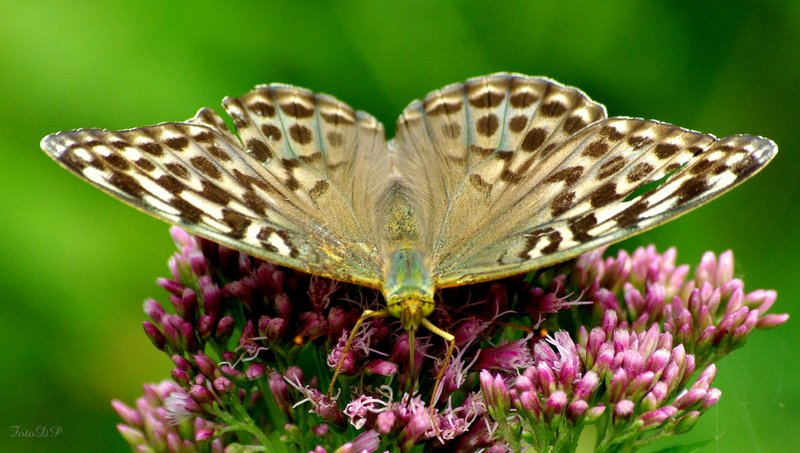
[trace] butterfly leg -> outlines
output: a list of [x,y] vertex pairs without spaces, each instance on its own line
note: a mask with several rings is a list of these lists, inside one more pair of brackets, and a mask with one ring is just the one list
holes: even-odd
[[443,338],[448,344],[448,348],[445,359],[437,376],[431,397],[430,406],[430,418],[437,436],[439,435],[439,430],[434,418],[435,405],[440,395],[443,378],[450,360],[454,352],[455,344],[455,337],[451,334],[437,327],[426,318],[423,318],[422,325],[431,332]]
[[351,346],[356,334],[364,321],[374,318],[384,318],[390,316],[389,312],[385,310],[373,311],[375,310],[365,310],[352,329],[339,358],[327,392],[327,397],[331,399],[333,392],[334,386],[343,366],[346,355],[350,350]]

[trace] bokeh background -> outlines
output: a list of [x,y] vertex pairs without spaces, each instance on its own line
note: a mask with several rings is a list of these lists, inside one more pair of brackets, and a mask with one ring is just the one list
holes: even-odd
[[[548,76],[583,89],[608,107],[610,114],[654,118],[717,134],[750,133],[774,138],[782,150],[773,163],[753,180],[711,204],[626,243],[625,247],[654,242],[661,249],[677,245],[681,262],[697,263],[703,251],[733,249],[748,289],[775,288],[780,292],[776,311],[799,314],[800,136],[797,111],[800,97],[800,2],[624,2],[562,1],[472,2],[433,1],[273,2],[54,1],[16,2],[0,0],[0,242],[0,451],[125,451],[109,401],[115,397],[131,403],[141,393],[141,384],[169,377],[170,360],[152,347],[141,331],[141,304],[146,296],[164,297],[153,280],[166,272],[165,262],[172,249],[167,226],[123,205],[59,168],[38,149],[39,138],[52,131],[82,127],[122,128],[188,118],[201,106],[217,107],[223,95],[240,95],[260,82],[287,82],[331,94],[375,115],[393,132],[395,118],[409,101],[445,84],[500,70]],[[689,445],[702,451],[784,451],[797,443],[800,419],[799,338],[796,317],[782,328],[755,333],[746,347],[720,362],[716,383],[724,396],[691,433],[658,446]],[[44,425],[63,428],[58,438],[20,438],[13,435],[15,425],[28,430]]]

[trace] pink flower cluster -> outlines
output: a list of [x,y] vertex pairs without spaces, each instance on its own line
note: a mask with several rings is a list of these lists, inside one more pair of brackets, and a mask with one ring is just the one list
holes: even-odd
[[[171,277],[157,280],[169,293],[169,307],[149,298],[145,303],[144,331],[153,344],[173,359],[172,383],[145,387],[146,394],[132,409],[117,401],[112,403],[123,420],[119,430],[136,451],[218,451],[229,446],[265,448],[269,451],[338,452],[409,451],[420,447],[441,451],[517,451],[526,449],[574,451],[583,428],[596,423],[603,428],[595,450],[604,451],[642,445],[665,435],[685,433],[722,393],[711,386],[716,370],[714,362],[742,345],[754,329],[778,326],[788,317],[765,313],[777,299],[774,290],[745,292],[743,282],[734,277],[732,253],[706,254],[691,279],[689,266],[675,264],[675,249],[659,254],[653,246],[604,259],[602,249],[587,254],[570,264],[496,282],[442,290],[430,322],[446,328],[456,337],[456,351],[444,372],[440,394],[431,395],[447,349],[443,341],[423,330],[417,333],[411,370],[409,337],[394,319],[373,319],[361,325],[349,350],[345,340],[364,308],[377,308],[381,302],[377,292],[283,268],[189,235],[175,227],[171,232],[179,251],[168,261]],[[344,358],[340,377],[331,389],[327,387],[339,358]]]

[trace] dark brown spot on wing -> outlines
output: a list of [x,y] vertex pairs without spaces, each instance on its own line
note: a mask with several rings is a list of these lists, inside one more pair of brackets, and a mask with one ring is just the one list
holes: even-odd
[[148,172],[151,172],[156,169],[156,166],[150,161],[146,159],[139,159],[135,161],[135,163],[140,168]]
[[234,198],[231,194],[222,189],[216,185],[204,180],[200,182],[202,183],[203,190],[198,194],[218,204],[222,205],[226,205]]
[[581,116],[577,115],[573,115],[568,117],[563,126],[564,131],[571,134],[576,132],[580,130],[585,127],[587,123]]
[[251,190],[247,190],[249,191],[244,192],[242,198],[245,205],[254,212],[261,215],[265,215],[268,206],[266,202],[260,197]]
[[281,110],[288,116],[296,118],[308,118],[313,114],[314,110],[303,105],[297,102],[290,102],[288,103],[284,103],[280,105]]
[[101,156],[102,159],[116,169],[121,170],[126,170],[130,169],[130,165],[128,161],[116,154],[111,154],[107,156]]
[[477,132],[480,134],[488,137],[493,135],[499,126],[499,121],[497,116],[493,114],[488,114],[478,119],[476,126]]
[[630,135],[627,140],[628,144],[635,149],[640,149],[651,144],[654,140],[650,138],[645,136],[636,136]]
[[620,198],[620,195],[616,193],[616,183],[610,182],[605,184],[604,184],[597,189],[591,194],[590,199],[591,203],[594,208],[598,208],[606,205]]
[[694,164],[688,169],[691,174],[696,175],[706,172],[710,170],[713,165],[714,167],[715,161],[705,158],[700,160]]
[[539,158],[543,159],[545,158],[550,154],[557,148],[557,144],[553,143],[550,143],[546,146],[545,146],[539,154]]
[[597,141],[591,143],[583,150],[582,155],[588,157],[599,158],[606,154],[609,150],[608,144],[603,141]]
[[264,142],[260,140],[255,138],[250,138],[246,143],[246,147],[251,151],[251,155],[259,161],[262,162],[267,162],[273,158],[273,154],[271,150]]
[[574,204],[575,192],[569,191],[558,194],[551,203],[551,210],[552,216],[557,217],[570,209]]
[[322,180],[318,180],[309,192],[310,197],[315,200],[321,196],[327,191],[329,187],[329,182]]
[[243,173],[235,167],[232,171],[235,179],[239,182],[239,184],[246,188],[251,188],[253,185],[267,192],[274,193],[275,189],[265,180],[262,178],[249,175]]
[[534,250],[540,239],[553,232],[553,229],[548,227],[548,228],[539,229],[527,234],[526,235],[526,241],[521,252],[518,255],[519,258],[524,259],[530,259],[529,255],[530,251]]
[[249,110],[253,111],[258,115],[262,117],[273,117],[275,114],[275,109],[274,105],[269,104],[263,101],[256,101],[248,106]]
[[189,172],[186,167],[178,163],[167,163],[165,165],[166,169],[181,178],[186,179],[189,177]]
[[291,159],[285,158],[280,160],[283,167],[287,170],[288,173],[291,173],[293,169],[299,166],[300,166],[300,162],[299,162],[295,159]]
[[158,177],[155,181],[158,185],[170,192],[171,194],[176,196],[186,189],[186,186],[180,181],[176,178],[171,175],[165,174]]
[[486,91],[483,95],[469,99],[470,104],[478,108],[492,108],[498,106],[502,102],[505,97],[504,93],[499,93],[491,91]]
[[528,121],[527,117],[523,115],[517,115],[512,118],[509,122],[509,128],[512,132],[516,132],[516,133],[520,132],[526,128]]
[[96,159],[92,158],[87,162],[77,156],[71,152],[66,152],[60,157],[60,161],[64,163],[67,167],[77,171],[81,171],[85,169],[89,165],[95,168],[102,169],[104,167],[102,163],[98,163]]
[[705,176],[697,176],[686,180],[680,186],[675,193],[678,197],[677,204],[683,204],[703,194],[708,191],[710,187]]
[[146,142],[138,145],[140,149],[144,151],[144,152],[153,156],[159,157],[163,155],[163,149],[161,145],[157,143],[153,142]]
[[562,238],[561,234],[557,231],[554,231],[547,236],[550,243],[545,247],[541,249],[542,253],[546,254],[550,254],[558,251]]
[[209,144],[206,148],[209,153],[216,159],[223,162],[229,162],[233,159],[221,148],[215,144]]
[[585,216],[580,218],[574,219],[570,222],[569,227],[575,240],[581,242],[589,242],[593,237],[587,232],[596,226],[597,226],[597,219],[593,213],[590,213]]
[[599,179],[604,179],[615,174],[625,167],[627,161],[621,156],[615,156],[615,157],[605,162],[600,166],[597,177]]
[[300,161],[306,164],[313,164],[315,163],[323,160],[323,156],[322,153],[318,152],[313,152],[313,153],[306,155],[300,155],[299,158]]
[[108,179],[109,183],[120,190],[140,200],[146,192],[144,188],[140,185],[136,179],[126,173],[117,171],[113,171],[111,175]]
[[718,162],[711,170],[712,174],[718,175],[728,170],[730,168],[723,162]]
[[617,141],[623,138],[626,135],[612,126],[606,125],[601,128],[599,135],[607,138],[613,141]]
[[756,171],[760,166],[759,162],[751,155],[747,154],[739,161],[734,164],[731,168],[732,172],[737,175],[737,180],[740,180],[746,178]]
[[239,129],[244,129],[249,126],[247,125],[249,124],[248,120],[239,114],[237,113],[231,112],[230,114],[236,128]]
[[228,235],[235,239],[241,239],[245,234],[247,229],[253,221],[242,214],[227,208],[222,209],[222,219],[230,228]]
[[185,137],[180,136],[176,137],[171,137],[164,140],[167,146],[176,151],[180,151],[184,149],[188,144],[188,139]]
[[268,139],[274,142],[276,142],[280,140],[282,136],[281,132],[279,128],[272,124],[263,124],[261,127],[262,134]]
[[639,162],[633,167],[627,175],[627,180],[632,183],[639,181],[650,174],[654,170],[653,166],[646,162]]
[[190,159],[190,162],[194,167],[207,176],[213,179],[219,179],[222,177],[222,173],[220,171],[211,161],[206,158],[202,156],[195,156]]
[[207,130],[203,130],[193,135],[192,134],[192,139],[200,143],[208,143],[213,141],[214,135],[209,131]]
[[289,134],[294,141],[302,145],[310,143],[312,139],[312,134],[311,130],[302,125],[296,124],[289,128]]
[[519,183],[522,179],[522,175],[516,173],[506,168],[504,168],[500,175],[500,179],[507,182],[514,184]]
[[648,204],[644,199],[640,199],[621,212],[617,214],[614,218],[620,227],[627,227],[636,224],[641,218],[641,214],[649,208]]
[[655,148],[655,152],[656,156],[660,159],[665,159],[674,156],[680,149],[678,145],[669,143],[659,143]]
[[554,173],[547,177],[544,181],[546,183],[552,183],[562,181],[564,181],[568,187],[578,181],[582,174],[585,169],[581,166],[571,167],[565,168]]
[[488,193],[491,191],[492,185],[484,181],[480,175],[474,174],[470,174],[469,179],[470,184],[474,187],[479,191],[483,193]]
[[512,159],[514,152],[509,150],[497,150],[494,155],[494,159],[506,161]]
[[520,109],[529,107],[540,98],[532,93],[528,92],[521,92],[511,96],[509,100],[510,104],[515,108],[519,108]]
[[561,102],[557,100],[553,100],[544,104],[539,108],[539,112],[546,117],[557,117],[563,115],[567,110],[567,106]]
[[270,227],[262,227],[257,236],[258,239],[262,241],[262,245],[268,250],[278,253],[280,253],[277,248],[268,242],[271,235],[274,234],[280,238],[290,249],[290,256],[296,258],[299,253],[290,240],[286,232]]
[[520,147],[525,151],[531,152],[537,150],[544,142],[547,136],[547,132],[541,128],[533,128],[527,132]]
[[201,219],[203,215],[202,211],[182,198],[178,197],[174,197],[169,203],[180,212],[180,216],[183,221],[187,223],[198,223]]

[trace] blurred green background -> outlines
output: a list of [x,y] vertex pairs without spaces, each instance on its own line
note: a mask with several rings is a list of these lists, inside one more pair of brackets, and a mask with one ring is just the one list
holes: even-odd
[[[82,127],[122,128],[189,118],[201,106],[217,107],[223,95],[240,95],[256,84],[281,81],[327,92],[378,117],[392,134],[394,119],[409,101],[445,84],[500,70],[547,76],[582,89],[607,106],[610,114],[654,118],[719,135],[750,133],[771,137],[782,149],[773,164],[747,184],[715,202],[625,244],[627,248],[646,243],[678,247],[680,262],[697,263],[703,251],[733,249],[749,289],[774,288],[780,292],[776,312],[798,313],[800,173],[798,113],[800,82],[800,2],[676,2],[404,2],[221,2],[201,1],[168,3],[161,1],[15,2],[0,0],[0,156],[0,239],[0,337],[2,341],[0,385],[0,451],[125,451],[109,401],[115,397],[131,403],[141,393],[141,384],[169,377],[170,361],[152,347],[141,331],[141,304],[146,296],[164,296],[152,282],[166,271],[166,259],[173,250],[166,225],[125,206],[59,168],[38,149],[39,138],[52,131]],[[716,383],[724,396],[691,433],[662,446],[699,442],[703,451],[783,451],[796,443],[800,411],[798,328],[793,320],[783,328],[755,333],[746,347],[721,362]],[[14,438],[13,427],[58,426],[64,431],[56,438]]]

